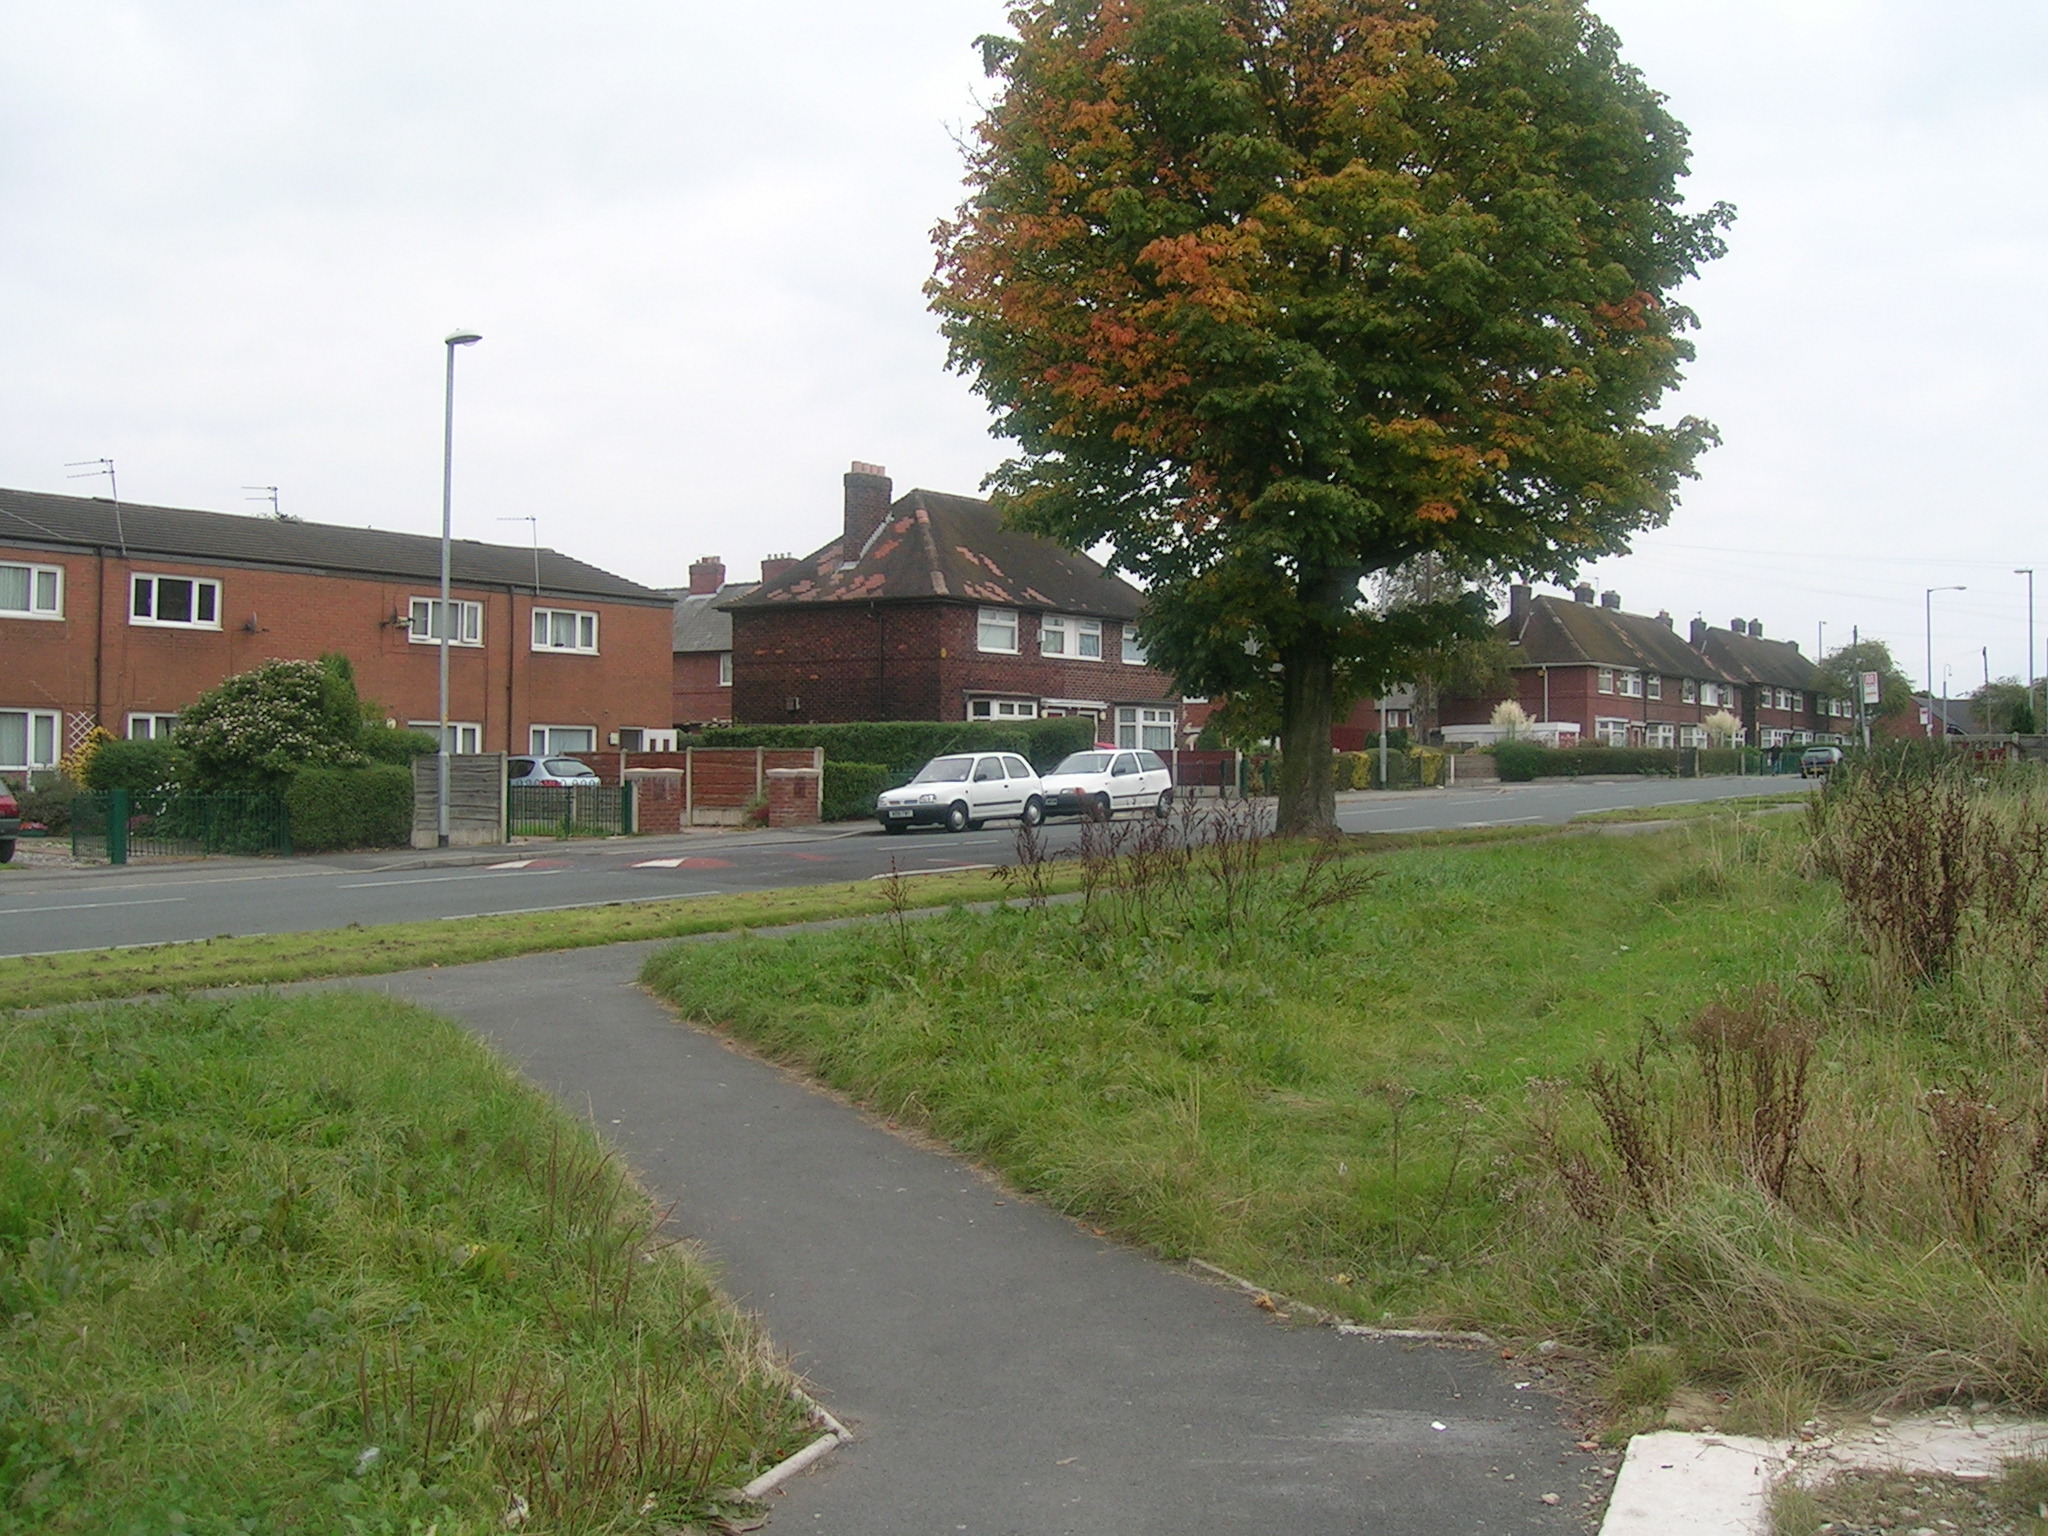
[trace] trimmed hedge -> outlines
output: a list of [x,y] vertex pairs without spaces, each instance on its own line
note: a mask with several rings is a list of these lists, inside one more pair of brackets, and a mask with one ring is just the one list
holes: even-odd
[[294,774],[285,796],[293,848],[305,853],[349,848],[405,846],[411,839],[414,802],[413,774],[409,768],[380,763],[357,767],[305,768]]
[[886,764],[835,762],[828,759],[825,763],[822,792],[822,820],[829,822],[865,819],[875,814],[877,796],[885,789],[890,787],[895,776]]
[[435,732],[372,723],[366,724],[358,741],[358,748],[373,762],[409,766],[416,757],[432,754],[438,750]]
[[1583,746],[1559,749],[1521,742],[1501,742],[1493,750],[1501,780],[1520,783],[1541,777],[1575,777],[1594,774],[1621,774],[1676,776],[1679,771],[1679,754],[1675,749],[1627,748],[1604,746]]
[[948,752],[1003,750],[1019,752],[1043,773],[1072,752],[1088,749],[1095,742],[1095,722],[1082,718],[1063,717],[1011,723],[957,722],[865,722],[830,725],[735,726],[715,728],[684,738],[680,745],[714,748],[824,748],[828,767],[833,763],[885,765],[892,777],[907,777],[932,758]]
[[134,795],[160,796],[175,793],[186,774],[174,743],[167,739],[111,739],[100,741],[85,764],[84,787],[99,794],[122,788]]

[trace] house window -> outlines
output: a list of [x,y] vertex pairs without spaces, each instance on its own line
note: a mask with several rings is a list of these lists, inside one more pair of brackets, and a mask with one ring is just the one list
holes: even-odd
[[1013,609],[983,608],[978,611],[978,649],[983,652],[1018,654],[1018,615]]
[[62,617],[62,569],[58,567],[0,563],[0,616],[54,619]]
[[[449,635],[449,644],[459,646],[478,646],[482,645],[483,605],[479,601],[451,600],[450,607],[455,624]],[[408,637],[412,642],[438,644],[441,637],[437,624],[438,598],[415,597],[411,599]]]
[[1597,675],[1597,691],[1601,694],[1613,694],[1615,690],[1615,674],[1612,668],[1599,668]]
[[1040,707],[1038,700],[976,698],[969,701],[968,718],[972,720],[1026,720],[1039,718]]
[[1641,697],[1643,690],[1643,678],[1641,673],[1631,670],[1626,670],[1620,673],[1620,695],[1627,697]]
[[1702,727],[1695,725],[1687,725],[1679,728],[1678,734],[1679,746],[1689,748],[1704,747],[1708,744],[1706,734]]
[[[478,754],[481,750],[481,728],[479,724],[451,721],[448,727],[448,751],[454,755]],[[422,731],[430,735],[438,735],[439,724],[438,720],[408,721],[411,729]]]
[[1148,660],[1144,646],[1139,636],[1137,624],[1123,624],[1121,634],[1121,656],[1124,663],[1131,665],[1148,665]]
[[1795,712],[1804,712],[1806,707],[1806,697],[1802,692],[1794,691],[1791,695],[1791,701],[1790,708]]
[[1065,616],[1048,614],[1042,616],[1040,628],[1040,644],[1041,654],[1047,656],[1065,656],[1074,654],[1069,631],[1070,622]]
[[1647,727],[1646,744],[1652,747],[1668,749],[1676,746],[1676,728],[1670,724],[1658,724]]
[[132,581],[131,624],[219,629],[220,585],[218,581],[183,577],[136,575]]
[[733,683],[733,656],[731,652],[724,652],[719,654],[718,663],[718,687],[731,687]]
[[1651,674],[1646,677],[1646,696],[1652,700],[1660,700],[1662,696],[1662,686],[1663,680],[1661,675]]
[[597,652],[597,614],[590,611],[535,608],[532,617],[532,648],[537,651],[548,650],[592,654]]
[[596,744],[596,732],[593,726],[543,726],[537,725],[530,728],[530,753],[535,756],[571,755],[594,752]]
[[1597,717],[1595,724],[1595,737],[1601,744],[1609,746],[1628,746],[1629,721],[1623,718]]
[[1686,703],[1695,703],[1700,701],[1700,687],[1696,679],[1687,678],[1682,680],[1681,687],[1681,693],[1682,701]]
[[1116,712],[1116,742],[1119,747],[1170,751],[1174,745],[1175,712],[1170,708],[1138,706],[1120,706]]
[[1699,686],[1699,702],[1704,706],[1717,706],[1720,702],[1718,685],[1710,681],[1702,681]]
[[56,766],[58,759],[59,715],[53,711],[0,709],[0,770],[24,771]]
[[126,732],[129,740],[165,740],[171,736],[178,719],[177,714],[130,713],[127,717]]

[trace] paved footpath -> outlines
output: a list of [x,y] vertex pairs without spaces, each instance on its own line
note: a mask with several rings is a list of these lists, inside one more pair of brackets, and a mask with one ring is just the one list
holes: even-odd
[[773,1529],[841,1536],[1187,1536],[1191,1533],[1413,1536],[1586,1531],[1586,1499],[1601,1483],[1547,1396],[1515,1387],[1487,1352],[1359,1339],[1276,1322],[1236,1293],[1107,1240],[1007,1191],[960,1159],[916,1147],[833,1098],[677,1019],[634,983],[652,944],[633,944],[337,983],[405,997],[467,1023],[575,1111],[589,1114],[720,1266],[728,1293],[755,1312],[856,1439],[773,1499]]

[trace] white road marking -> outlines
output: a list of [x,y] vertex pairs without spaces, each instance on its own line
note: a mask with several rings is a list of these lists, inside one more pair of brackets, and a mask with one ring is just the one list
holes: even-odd
[[97,908],[124,907],[173,903],[187,901],[188,897],[174,897],[119,901],[89,902],[63,905],[5,909],[5,916],[31,916],[43,913]]
[[444,914],[437,920],[456,921],[482,917],[492,917],[600,907],[658,903],[665,901],[702,898],[723,894],[714,890],[684,893],[666,893],[659,896],[603,899],[515,909],[495,909],[468,913]]
[[526,868],[536,861],[532,859],[520,859],[486,866],[491,870],[517,870]]
[[866,877],[872,881],[881,881],[899,877],[906,878],[995,869],[996,865],[985,863],[973,863],[948,866],[932,869],[905,870],[881,873]]
[[[503,875],[489,871],[480,873],[348,883],[338,885],[339,889],[361,889],[391,886],[410,886],[423,884],[492,879],[502,879]],[[532,870],[531,874],[538,877],[567,872],[562,870]]]
[[660,858],[636,862],[629,867],[636,868],[680,868],[686,861],[685,857]]

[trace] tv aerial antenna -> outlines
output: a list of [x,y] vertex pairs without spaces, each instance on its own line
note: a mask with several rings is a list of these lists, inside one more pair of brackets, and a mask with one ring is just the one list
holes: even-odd
[[125,541],[125,534],[119,499],[115,462],[112,457],[101,457],[90,460],[66,462],[65,467],[80,473],[66,475],[68,479],[96,478],[103,475],[108,479],[118,545],[123,559],[127,559],[129,554]]

